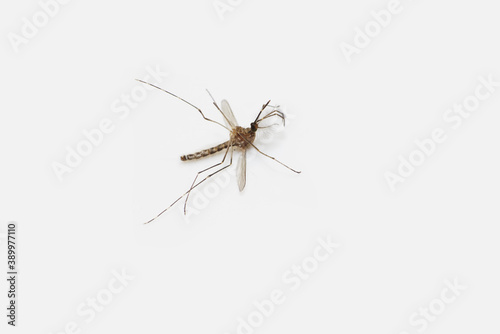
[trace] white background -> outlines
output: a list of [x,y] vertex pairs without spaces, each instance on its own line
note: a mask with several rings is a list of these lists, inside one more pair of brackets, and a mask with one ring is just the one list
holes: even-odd
[[[274,288],[285,292],[286,298],[254,333],[418,333],[423,327],[411,325],[408,318],[440,297],[447,279],[467,287],[424,331],[431,333],[498,332],[500,286],[498,227],[500,89],[488,99],[456,130],[442,120],[446,110],[475,92],[479,76],[493,75],[500,82],[498,5],[491,1],[401,1],[401,11],[349,63],[340,48],[342,42],[353,44],[356,29],[374,20],[369,12],[385,9],[389,1],[233,1],[234,9],[219,16],[211,1],[73,1],[61,6],[57,14],[16,52],[9,40],[9,33],[21,34],[24,16],[30,20],[41,8],[37,1],[3,2],[0,9],[2,36],[0,145],[1,233],[9,220],[19,222],[19,326],[13,331],[2,312],[2,331],[29,333],[60,333],[74,321],[82,333],[237,333],[238,317],[245,319],[255,310],[253,303],[268,298]],[[219,188],[206,207],[184,219],[180,203],[152,224],[142,225],[187,190],[196,172],[219,161],[221,156],[190,163],[180,162],[179,156],[228,140],[224,130],[203,120],[194,109],[160,91],[154,91],[122,120],[111,106],[140,84],[133,79],[146,77],[148,66],[168,73],[159,84],[203,109],[211,117],[221,120],[204,89],[209,88],[217,100],[228,98],[241,125],[248,125],[266,100],[281,104],[291,116],[286,128],[269,143],[255,142],[266,152],[303,172],[298,176],[261,155],[249,154],[247,188],[239,194],[235,180]],[[416,149],[415,140],[427,138],[437,126],[446,130],[447,140],[393,192],[383,174],[397,171],[400,155],[407,158]],[[116,126],[81,164],[58,180],[52,164],[65,162],[67,151],[85,139],[82,131],[94,129],[106,117]],[[318,239],[328,237],[342,245],[294,291],[281,278],[290,268],[313,254]],[[89,298],[102,297],[116,269],[135,277],[90,321],[76,310]],[[0,285],[1,305],[7,305],[5,280]],[[1,240],[2,263],[6,262],[5,239]]]

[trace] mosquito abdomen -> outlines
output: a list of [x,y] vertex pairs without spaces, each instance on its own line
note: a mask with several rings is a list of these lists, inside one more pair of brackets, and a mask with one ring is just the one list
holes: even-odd
[[213,147],[197,152],[193,154],[184,155],[179,158],[183,161],[198,159],[205,157],[209,155],[214,154],[222,150],[227,149],[229,145],[229,141],[223,143]]

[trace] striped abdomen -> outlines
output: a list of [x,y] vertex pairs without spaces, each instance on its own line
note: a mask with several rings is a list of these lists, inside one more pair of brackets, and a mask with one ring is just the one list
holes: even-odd
[[183,161],[192,160],[202,158],[228,148],[229,144],[229,141],[228,141],[213,147],[197,152],[193,154],[184,155],[179,158]]

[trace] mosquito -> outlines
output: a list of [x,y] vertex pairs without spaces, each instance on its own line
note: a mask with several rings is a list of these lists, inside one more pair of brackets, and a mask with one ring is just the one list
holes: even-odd
[[[263,152],[253,144],[259,128],[266,128],[271,126],[258,126],[263,121],[277,116],[285,126],[285,117],[284,113],[273,107],[271,112],[264,113],[264,110],[270,106],[270,100],[264,104],[254,121],[246,128],[239,126],[229,104],[226,100],[221,100],[221,106],[220,108],[208,90],[207,92],[212,100],[213,104],[222,115],[226,125],[206,117],[201,109],[191,103],[176,95],[153,84],[137,79],[140,82],[149,85],[162,91],[184,102],[197,110],[205,120],[219,125],[229,131],[230,135],[229,140],[213,147],[196,152],[196,153],[184,155],[180,157],[181,161],[188,161],[203,158],[221,151],[225,151],[222,161],[198,172],[190,188],[170,205],[155,217],[145,223],[146,225],[159,217],[184,197],[186,196],[184,204],[184,214],[186,214],[187,203],[192,190],[211,177],[216,174],[231,166],[233,162],[233,153],[236,149],[241,152],[238,162],[237,169],[237,181],[240,193],[245,188],[246,182],[246,150],[252,147],[261,154],[275,161],[295,173],[302,173],[290,167],[273,157]],[[200,181],[196,183],[201,174],[224,164],[229,155],[229,163],[225,166],[209,174]]]

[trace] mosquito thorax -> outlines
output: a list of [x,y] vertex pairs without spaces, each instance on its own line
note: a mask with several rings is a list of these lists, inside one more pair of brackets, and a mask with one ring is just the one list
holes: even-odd
[[252,132],[256,132],[258,128],[258,126],[256,122],[252,122],[250,125],[250,127]]

